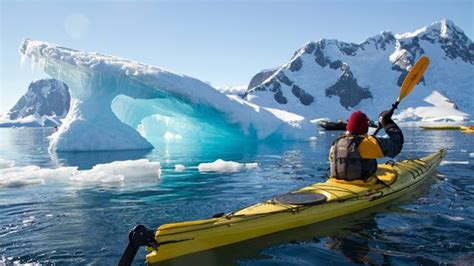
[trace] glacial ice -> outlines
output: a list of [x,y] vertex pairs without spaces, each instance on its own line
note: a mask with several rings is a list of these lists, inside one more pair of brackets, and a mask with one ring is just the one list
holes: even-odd
[[20,47],[21,56],[29,58],[49,75],[64,82],[69,86],[72,98],[70,110],[59,129],[50,137],[50,151],[93,151],[151,149],[153,145],[146,139],[161,138],[228,141],[234,139],[307,139],[314,129],[314,125],[305,119],[287,112],[280,112],[259,107],[237,97],[227,96],[202,81],[141,63],[110,56],[80,51],[45,42],[26,39]]

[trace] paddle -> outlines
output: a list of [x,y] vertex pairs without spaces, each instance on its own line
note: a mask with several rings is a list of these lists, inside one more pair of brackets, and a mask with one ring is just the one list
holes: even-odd
[[[415,86],[419,81],[428,67],[430,62],[429,58],[425,56],[422,56],[410,70],[404,80],[400,89],[400,93],[396,101],[392,106],[390,110],[390,115],[393,115],[394,111],[398,106],[402,99],[409,95]],[[377,130],[373,133],[374,137],[379,131],[382,127],[382,126],[379,120]]]

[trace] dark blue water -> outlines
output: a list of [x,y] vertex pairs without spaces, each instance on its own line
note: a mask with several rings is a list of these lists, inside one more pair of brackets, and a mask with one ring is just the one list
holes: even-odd
[[[146,158],[162,163],[161,180],[151,178],[139,184],[77,184],[66,178],[49,180],[42,184],[17,187],[0,188],[0,263],[17,261],[61,264],[90,264],[115,265],[127,243],[128,230],[139,222],[153,229],[163,223],[209,217],[216,213],[227,212],[267,199],[273,196],[323,180],[327,167],[327,150],[337,134],[333,133],[320,134],[315,142],[259,143],[156,143],[156,150],[145,152],[118,152],[49,154],[47,136],[51,134],[51,129],[2,129],[0,131],[0,158],[15,161],[16,166],[37,165],[44,168],[55,168],[65,166],[77,166],[81,169],[89,169],[95,164],[121,160]],[[474,264],[474,157],[474,134],[467,134],[456,131],[424,131],[414,127],[404,127],[406,145],[399,159],[423,156],[442,148],[448,148],[447,163],[439,167],[439,173],[421,189],[395,203],[346,217],[266,237],[207,254],[192,261],[199,264],[284,265],[346,264],[354,263],[377,264],[442,264],[449,263],[469,265]],[[214,161],[218,158],[240,162],[259,162],[261,168],[232,174],[214,173],[200,173],[196,167],[199,163]],[[184,172],[174,172],[174,166],[179,163],[188,166]],[[145,252],[138,253],[136,262],[143,265]]]

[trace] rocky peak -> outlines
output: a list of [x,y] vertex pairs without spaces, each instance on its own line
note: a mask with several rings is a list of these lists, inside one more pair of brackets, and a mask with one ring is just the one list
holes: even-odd
[[250,81],[247,88],[249,90],[255,87],[260,85],[267,79],[273,75],[278,69],[279,68],[274,68],[276,69],[263,70],[256,74]]
[[397,43],[396,42],[395,34],[394,36],[391,31],[382,31],[381,33],[367,39],[367,40],[360,44],[360,46],[364,47],[369,44],[374,44],[377,49],[386,50],[388,45]]
[[372,98],[372,95],[368,87],[362,87],[358,84],[357,80],[347,64],[343,64],[341,67],[342,72],[340,77],[335,84],[326,89],[326,96],[329,97],[335,96],[339,97],[340,104],[345,108],[348,109],[357,105],[364,99]]
[[451,20],[443,19],[440,22],[435,22],[428,26],[426,26],[411,33],[407,33],[399,35],[396,35],[401,47],[410,51],[413,55],[420,54],[424,54],[424,51],[420,47],[420,41],[427,41],[433,44],[438,43],[445,52],[447,58],[454,59],[459,58],[464,61],[474,64],[474,45],[471,40],[467,37],[462,29],[457,26]]
[[68,112],[70,104],[70,95],[68,86],[64,83],[55,79],[42,79],[31,82],[27,91],[9,112],[8,115],[11,120],[22,118],[33,115],[38,116],[55,116],[64,117]]

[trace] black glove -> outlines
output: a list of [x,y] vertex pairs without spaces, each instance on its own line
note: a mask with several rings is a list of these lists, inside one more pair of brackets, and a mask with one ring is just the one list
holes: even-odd
[[391,110],[386,110],[382,112],[381,112],[378,120],[381,125],[385,128],[386,126],[390,124],[394,124],[393,120],[392,119],[393,112],[389,111]]

